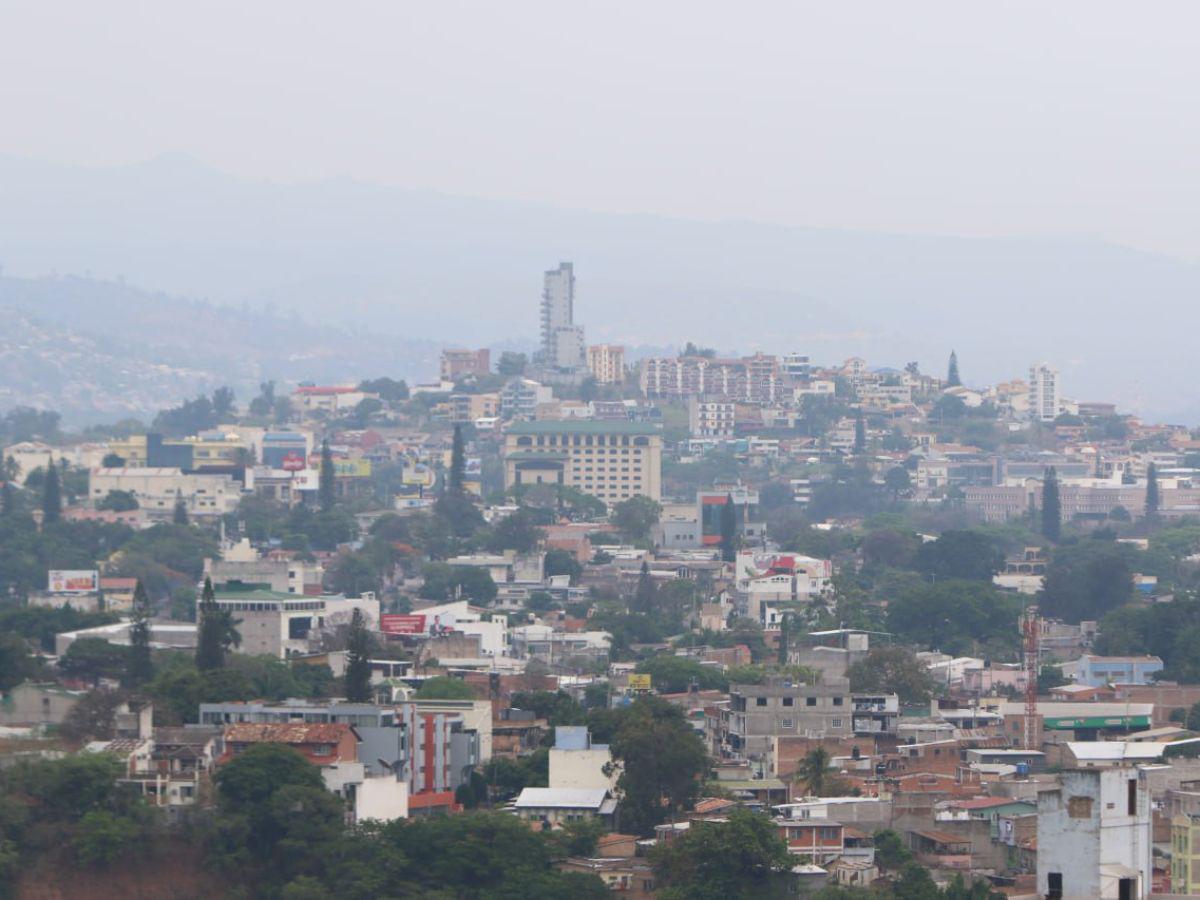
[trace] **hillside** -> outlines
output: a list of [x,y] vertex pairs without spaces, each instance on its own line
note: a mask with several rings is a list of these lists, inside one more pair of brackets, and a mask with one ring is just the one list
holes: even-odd
[[286,384],[306,379],[340,382],[387,374],[412,380],[435,372],[438,347],[430,342],[405,340],[381,334],[359,335],[340,328],[314,326],[293,317],[236,309],[139,290],[119,283],[69,277],[28,280],[0,276],[0,397],[0,410],[22,403],[59,410],[72,423],[87,424],[130,416],[146,418],[165,406],[225,384],[232,386],[243,401],[256,394],[260,382],[270,378]]

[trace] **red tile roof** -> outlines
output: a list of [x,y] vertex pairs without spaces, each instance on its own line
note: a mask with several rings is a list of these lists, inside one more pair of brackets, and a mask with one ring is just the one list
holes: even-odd
[[239,723],[226,726],[225,739],[227,743],[272,743],[295,744],[337,744],[349,733],[354,733],[352,726],[342,723]]

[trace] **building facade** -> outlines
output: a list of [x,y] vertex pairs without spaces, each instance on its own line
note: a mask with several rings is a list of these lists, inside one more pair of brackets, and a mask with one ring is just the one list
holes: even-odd
[[456,381],[463,377],[470,375],[479,376],[487,375],[490,371],[490,350],[486,348],[476,350],[449,348],[442,351],[440,362],[440,378],[444,381]]
[[625,366],[624,361],[624,347],[619,345],[601,344],[587,347],[588,368],[593,378],[600,384],[621,384],[624,379]]
[[584,368],[586,361],[582,328],[574,324],[574,303],[575,281],[572,262],[561,262],[557,269],[545,271],[541,308],[541,346],[538,361],[544,366],[554,369],[573,369]]
[[517,422],[506,429],[503,450],[506,488],[524,484],[565,485],[595,496],[610,505],[637,496],[645,496],[657,501],[661,499],[662,431],[656,426],[644,423],[581,420],[577,421]]
[[1045,362],[1039,362],[1030,366],[1028,389],[1028,403],[1030,416],[1034,421],[1051,422],[1061,413],[1061,400],[1058,370]]

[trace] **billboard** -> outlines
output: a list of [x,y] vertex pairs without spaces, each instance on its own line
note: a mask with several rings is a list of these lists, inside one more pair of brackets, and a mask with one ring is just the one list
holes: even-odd
[[48,590],[52,593],[90,593],[99,591],[99,574],[97,570],[48,570]]
[[306,461],[302,452],[290,451],[283,456],[279,467],[284,470],[293,472],[302,470],[306,468]]
[[419,635],[425,633],[425,616],[418,614],[381,614],[380,619],[380,629],[384,634],[401,635]]
[[649,692],[652,685],[652,677],[648,674],[635,674],[628,675],[628,682],[630,690]]

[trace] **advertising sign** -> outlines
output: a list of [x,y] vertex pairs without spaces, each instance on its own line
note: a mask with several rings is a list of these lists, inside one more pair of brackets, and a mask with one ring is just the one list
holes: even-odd
[[629,686],[631,690],[647,692],[651,689],[652,683],[652,676],[648,674],[630,674],[628,677]]
[[380,629],[384,634],[405,635],[419,635],[425,633],[425,616],[418,614],[382,614],[380,618]]
[[97,570],[48,570],[48,590],[52,593],[91,593],[99,590],[99,574]]
[[284,470],[293,472],[305,469],[307,464],[303,454],[295,451],[289,451],[282,459],[280,468]]

